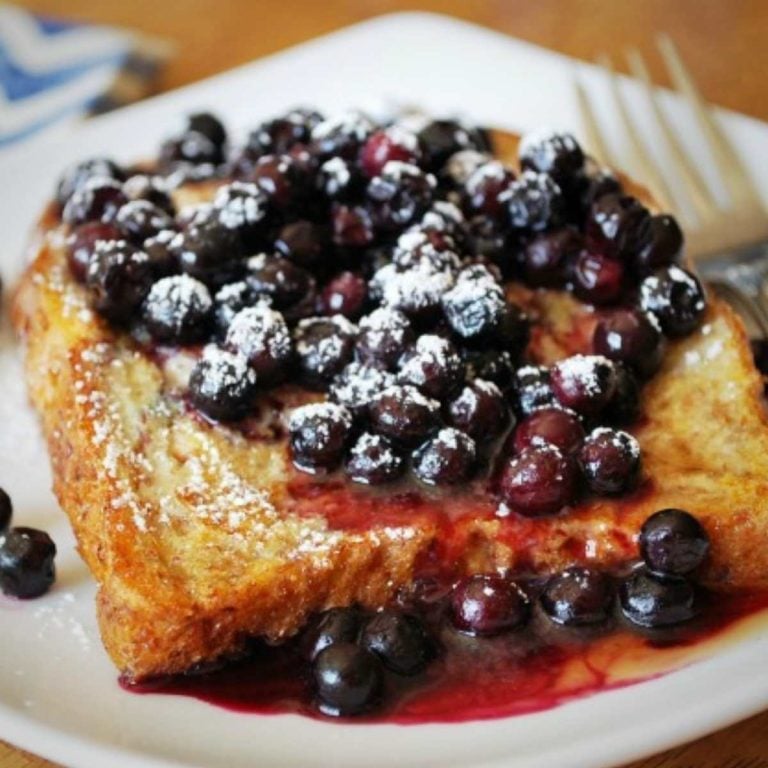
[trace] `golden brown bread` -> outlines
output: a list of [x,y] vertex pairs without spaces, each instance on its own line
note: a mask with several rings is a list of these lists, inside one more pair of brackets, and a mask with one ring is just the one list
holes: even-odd
[[[717,588],[768,587],[768,427],[761,397],[762,387],[740,322],[724,304],[712,299],[704,324],[693,336],[671,344],[662,370],[644,390],[645,420],[633,431],[642,445],[647,483],[631,499],[591,500],[560,516],[537,520],[495,516],[491,498],[437,497],[413,509],[371,492],[333,489],[309,497],[296,494],[284,439],[250,440],[237,430],[207,424],[186,409],[180,396],[190,359],[182,354],[162,363],[140,351],[128,338],[115,334],[87,308],[83,289],[68,276],[60,230],[43,231],[40,251],[20,282],[13,306],[14,324],[27,343],[27,375],[32,402],[40,414],[54,469],[55,492],[75,531],[80,550],[99,585],[98,610],[104,644],[119,669],[132,679],[184,671],[199,663],[237,653],[249,636],[264,635],[276,641],[297,631],[312,611],[357,601],[373,607],[387,603],[433,556],[454,564],[457,571],[506,567],[547,570],[576,561],[619,562],[634,554],[636,532],[646,515],[664,506],[683,506],[700,517],[711,534],[714,549],[704,577]],[[584,348],[593,312],[565,293],[509,288],[541,323],[532,351],[544,363]],[[345,504],[376,509],[373,527],[359,528],[343,523]],[[278,395],[287,405],[303,395],[286,388]],[[501,137],[508,150],[515,145],[513,137]]]

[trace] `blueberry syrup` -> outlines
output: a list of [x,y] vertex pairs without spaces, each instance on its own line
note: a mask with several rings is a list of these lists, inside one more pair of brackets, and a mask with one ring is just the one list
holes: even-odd
[[373,713],[352,718],[325,717],[314,705],[310,674],[296,642],[275,648],[258,643],[247,658],[214,671],[135,684],[120,680],[122,688],[136,694],[159,694],[191,697],[231,711],[259,715],[297,713],[329,722],[402,724],[454,723],[537,713],[583,698],[658,677],[666,671],[688,664],[696,645],[716,640],[739,621],[768,607],[768,594],[745,594],[709,600],[704,619],[674,630],[634,633],[622,628],[618,620],[611,631],[569,630],[547,626],[542,615],[533,616],[533,633],[489,638],[469,638],[443,625],[437,635],[443,651],[421,674],[413,677],[387,676],[382,699],[384,705]]

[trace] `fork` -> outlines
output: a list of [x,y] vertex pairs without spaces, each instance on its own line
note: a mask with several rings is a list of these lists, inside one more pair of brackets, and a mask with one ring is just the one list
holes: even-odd
[[[640,171],[641,180],[650,188],[661,205],[684,222],[686,231],[686,249],[700,273],[715,291],[732,304],[762,336],[768,337],[768,211],[731,144],[707,105],[672,40],[666,35],[658,35],[657,46],[672,82],[697,120],[728,197],[725,207],[720,205],[685,148],[682,139],[666,115],[641,53],[635,47],[627,52],[627,61],[630,72],[639,83],[672,159],[668,172],[677,174],[683,184],[671,185],[668,177],[648,150],[633,119],[611,61],[605,54],[596,60],[606,74],[619,117],[630,147],[630,165]],[[597,117],[579,77],[574,82],[588,143],[601,162],[618,167],[601,131]]]

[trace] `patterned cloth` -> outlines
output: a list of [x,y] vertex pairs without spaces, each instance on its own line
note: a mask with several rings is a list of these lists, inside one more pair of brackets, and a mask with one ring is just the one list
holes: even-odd
[[0,4],[0,153],[15,144],[56,126],[142,98],[149,92],[160,67],[169,55],[169,48],[164,42],[145,38],[121,29],[63,21],[34,15],[13,5]]

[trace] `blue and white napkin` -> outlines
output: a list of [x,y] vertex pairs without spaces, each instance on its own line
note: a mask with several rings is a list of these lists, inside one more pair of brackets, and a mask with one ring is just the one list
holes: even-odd
[[39,16],[9,4],[0,4],[0,153],[11,151],[18,143],[95,113],[105,111],[145,96],[150,90],[159,68],[168,56],[169,48],[163,42],[146,38],[122,29],[71,22]]

